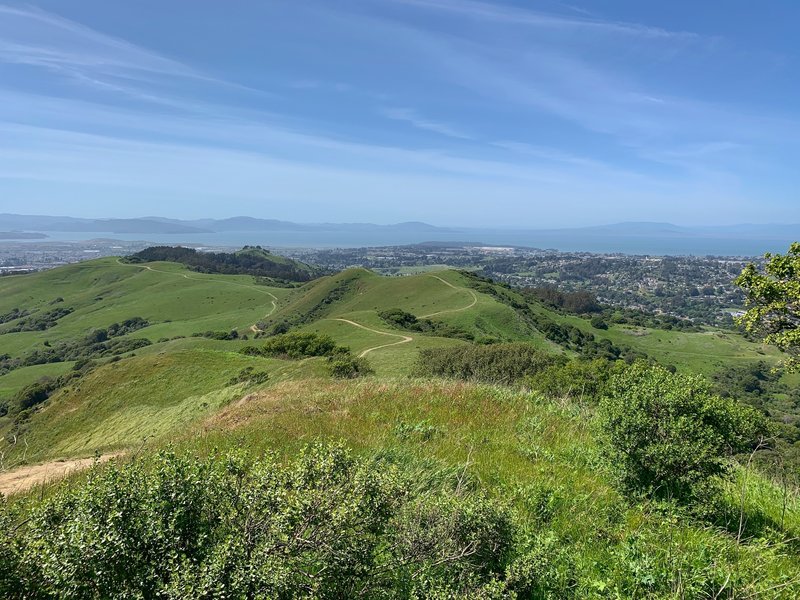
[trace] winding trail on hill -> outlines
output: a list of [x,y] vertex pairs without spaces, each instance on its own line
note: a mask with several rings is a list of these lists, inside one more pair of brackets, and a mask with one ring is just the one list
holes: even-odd
[[467,288],[456,286],[442,278],[435,275],[429,275],[432,277],[440,281],[446,285],[456,290],[468,292],[472,297],[472,302],[466,306],[459,308],[439,311],[425,315],[422,315],[418,318],[428,318],[444,314],[465,311],[475,306],[478,302],[478,298],[474,291]]
[[[373,351],[406,343],[413,341],[413,337],[406,335],[378,330],[363,325],[351,320],[342,318],[333,318],[329,320],[340,321],[370,332],[381,335],[402,338],[397,341],[368,348],[360,353],[358,357],[364,357]],[[446,285],[456,290],[465,291],[471,295],[472,301],[466,306],[454,309],[448,309],[420,316],[419,318],[427,318],[443,314],[465,311],[475,306],[478,301],[477,295],[470,289],[456,286],[442,278],[435,275],[429,275],[440,281]]]
[[414,339],[410,336],[382,331],[368,327],[348,319],[340,318],[333,318],[332,320],[343,322],[348,324],[373,333],[385,336],[387,336],[403,338],[398,341],[369,348],[366,349],[359,354],[359,358],[364,357],[373,351],[388,347],[394,346],[411,342]]
[[[153,272],[171,275],[179,276],[189,280],[202,282],[213,281],[217,281],[224,284],[247,288],[270,296],[271,300],[272,308],[262,319],[266,319],[274,313],[277,308],[278,297],[270,292],[253,285],[249,285],[231,281],[217,280],[212,280],[194,277],[188,275],[183,273],[177,273],[156,269],[148,265],[144,265],[129,263],[123,263],[118,257],[117,262],[120,266],[128,266],[140,268]],[[252,324],[249,329],[255,333],[263,331],[258,328],[257,324]]]
[[23,492],[38,485],[56,481],[65,477],[74,472],[86,469],[97,463],[103,463],[124,453],[116,452],[102,455],[97,458],[86,458],[54,461],[22,467],[0,473],[0,495],[9,495]]

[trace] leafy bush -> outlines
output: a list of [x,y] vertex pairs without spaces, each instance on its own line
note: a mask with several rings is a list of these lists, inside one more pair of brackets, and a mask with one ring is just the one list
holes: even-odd
[[422,376],[437,376],[468,380],[510,384],[534,375],[564,359],[540,351],[525,343],[509,343],[489,345],[466,345],[448,348],[425,349],[421,351],[416,367],[416,374]]
[[340,379],[352,379],[375,373],[366,359],[360,357],[356,357],[349,353],[340,353],[329,357],[328,370],[332,377]]
[[404,330],[430,334],[442,337],[447,337],[472,341],[474,339],[474,335],[468,331],[452,325],[445,323],[428,319],[419,319],[415,315],[398,308],[380,312],[379,315],[386,323],[394,327]]
[[628,490],[642,492],[657,498],[689,503],[713,496],[720,480],[728,475],[731,455],[752,449],[766,429],[765,420],[756,410],[730,399],[725,399],[711,393],[708,382],[699,377],[672,374],[665,368],[639,362],[612,379],[607,396],[600,401],[601,421],[610,464],[618,471],[622,485]]
[[224,341],[227,341],[239,339],[239,334],[237,330],[231,330],[229,331],[209,331],[193,333],[191,337],[203,337],[209,339]]
[[26,316],[30,314],[28,310],[17,308],[15,308],[10,311],[4,314],[0,314],[0,324],[6,323]]
[[407,329],[414,326],[418,323],[418,318],[413,314],[399,308],[395,308],[379,312],[379,315],[383,320],[392,325],[402,329]]
[[552,364],[535,375],[526,379],[525,383],[532,389],[554,398],[569,396],[597,400],[605,390],[608,383],[614,373],[619,372],[627,366],[621,361],[611,362],[602,359],[588,360],[576,359],[563,363]]
[[248,346],[242,349],[241,353],[252,356],[262,356],[295,359],[319,356],[331,356],[337,353],[347,352],[346,348],[338,346],[330,336],[317,334],[312,332],[291,332],[270,337],[260,346]]
[[[61,488],[22,515],[0,500],[0,596],[7,598],[291,598],[486,597],[483,590],[517,587],[522,583],[511,557],[514,529],[512,517],[499,503],[460,486],[424,490],[391,464],[356,459],[340,446],[313,446],[289,464],[269,457],[251,463],[240,453],[200,460],[164,452],[147,464],[141,461],[91,472],[87,484]],[[506,578],[506,568],[517,575]]]
[[240,383],[244,383],[248,385],[255,385],[263,383],[269,380],[269,373],[262,371],[255,371],[253,366],[244,368],[235,376],[228,381],[228,385],[236,385]]
[[24,387],[15,394],[12,401],[14,405],[14,412],[19,412],[40,404],[46,400],[55,388],[55,381],[49,378],[43,378],[42,380],[35,382]]
[[132,317],[121,322],[112,324],[106,328],[108,337],[113,338],[131,333],[147,327],[151,324],[147,320],[141,317]]

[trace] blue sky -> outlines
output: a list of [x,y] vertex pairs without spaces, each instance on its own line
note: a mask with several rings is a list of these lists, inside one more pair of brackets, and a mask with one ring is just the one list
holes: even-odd
[[547,227],[648,220],[691,225],[751,222],[800,222],[800,39],[796,34],[800,2],[751,0],[644,2],[637,0],[486,2],[473,0],[293,0],[214,2],[210,0],[93,0],[22,3],[0,1],[0,212],[110,216],[226,217],[240,214],[308,222],[396,222],[416,219],[440,225]]

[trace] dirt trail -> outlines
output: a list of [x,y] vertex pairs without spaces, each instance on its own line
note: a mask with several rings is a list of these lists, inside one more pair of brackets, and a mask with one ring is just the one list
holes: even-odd
[[[0,472],[0,495],[9,495],[25,491],[40,484],[46,483],[61,479],[71,473],[91,467],[95,462],[96,458],[84,458],[80,459],[63,460],[22,467],[6,472]],[[122,454],[121,452],[102,455],[97,460],[102,463]]]
[[432,277],[439,280],[446,285],[454,289],[468,292],[472,297],[472,302],[468,305],[460,308],[444,310],[420,316],[419,318],[428,318],[439,315],[444,314],[464,311],[469,309],[476,305],[478,301],[477,295],[471,289],[456,286],[442,278],[435,275],[429,275]]
[[[277,308],[277,296],[268,291],[255,286],[229,281],[214,280],[227,285],[233,285],[253,290],[270,296],[271,300],[272,308],[262,319],[266,319],[274,313]],[[122,263],[120,259],[117,259],[117,263],[122,266],[128,266],[142,268],[152,272],[156,272],[171,275],[179,276],[192,281],[209,281],[208,279],[193,277],[186,274],[160,270],[153,268],[148,265],[143,265],[126,263]],[[261,331],[255,323],[249,327],[252,332],[257,333]]]
[[[398,341],[369,348],[360,353],[358,357],[363,357],[373,351],[388,347],[399,345],[413,341],[413,337],[396,333],[387,332],[367,327],[354,321],[342,318],[334,318],[333,320],[344,322],[356,327],[381,335],[402,338]],[[471,303],[461,308],[442,310],[422,316],[418,318],[427,318],[439,315],[467,310],[476,305],[478,301],[478,297],[473,291],[466,288],[458,287],[438,276],[434,275],[429,275],[454,289],[467,292],[471,295],[472,299]]]
[[398,341],[373,347],[366,349],[359,354],[359,357],[363,357],[373,351],[384,348],[406,343],[413,341],[413,338],[410,336],[382,331],[370,328],[356,322],[342,318],[335,318],[331,320],[340,321],[376,334],[387,336],[403,338]]

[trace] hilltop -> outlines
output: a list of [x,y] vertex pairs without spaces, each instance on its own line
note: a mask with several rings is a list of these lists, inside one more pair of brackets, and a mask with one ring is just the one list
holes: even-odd
[[245,246],[242,250],[232,253],[199,252],[192,248],[164,246],[153,246],[126,257],[124,262],[135,264],[153,262],[173,262],[184,265],[198,272],[226,274],[243,274],[289,282],[308,281],[322,274],[321,270],[304,263],[273,254],[259,246]]

